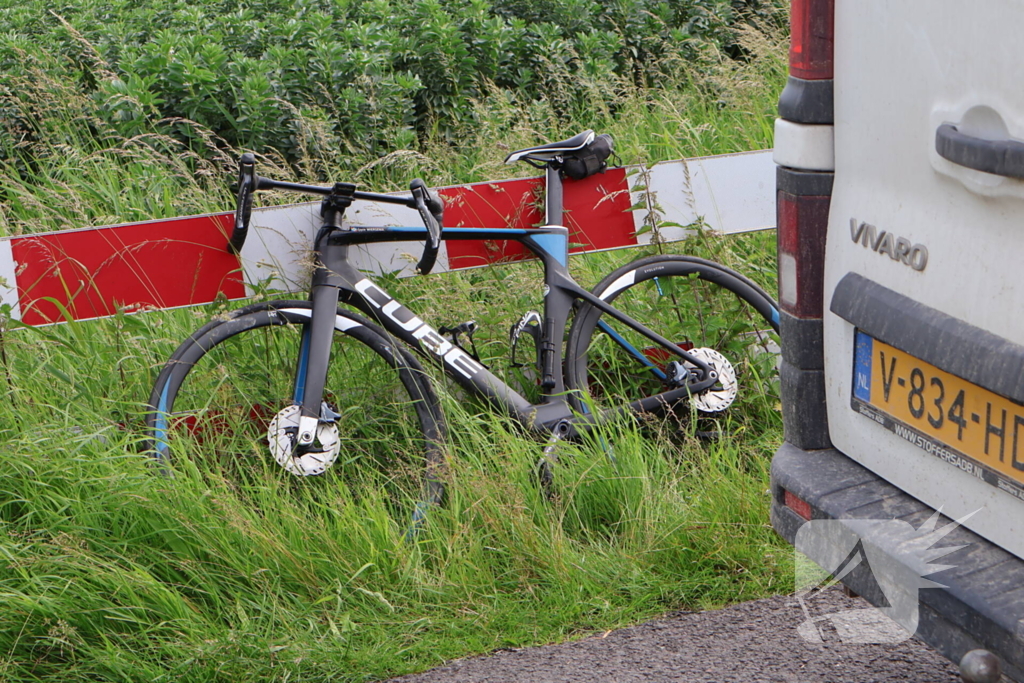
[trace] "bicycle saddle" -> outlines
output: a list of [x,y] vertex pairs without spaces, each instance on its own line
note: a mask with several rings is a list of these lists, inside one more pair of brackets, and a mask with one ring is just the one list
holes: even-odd
[[514,151],[507,156],[504,163],[510,164],[525,158],[529,158],[541,161],[547,161],[562,155],[580,150],[593,141],[595,134],[593,130],[587,130],[569,139],[561,141]]

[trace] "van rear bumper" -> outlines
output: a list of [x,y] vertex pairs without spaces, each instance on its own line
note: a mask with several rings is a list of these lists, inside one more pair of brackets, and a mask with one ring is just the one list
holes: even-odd
[[[969,650],[983,648],[999,656],[1006,676],[1024,683],[1024,561],[960,526],[936,544],[941,547],[966,546],[935,562],[953,567],[926,577],[946,587],[942,588],[923,588],[918,592],[919,618],[916,636],[956,663]],[[773,458],[771,472],[772,501],[771,518],[774,529],[790,543],[795,543],[798,530],[807,522],[785,503],[785,490],[811,505],[811,520],[904,520],[916,529],[936,511],[895,487],[835,449],[807,451],[785,442]],[[885,598],[869,571],[853,571],[842,582],[875,606],[886,606]],[[871,538],[871,530],[859,534],[865,544],[885,549],[887,538]],[[886,559],[901,562],[893,553]],[[938,526],[951,522],[943,516]]]

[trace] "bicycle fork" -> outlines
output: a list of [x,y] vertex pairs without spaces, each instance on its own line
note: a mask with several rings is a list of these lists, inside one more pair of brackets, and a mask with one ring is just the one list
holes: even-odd
[[315,442],[319,424],[323,422],[333,422],[337,418],[326,404],[324,396],[341,287],[343,283],[337,264],[343,263],[347,257],[347,246],[331,245],[330,234],[340,229],[345,210],[351,203],[355,185],[337,183],[332,194],[325,198],[321,206],[322,226],[314,242],[314,255],[316,266],[312,276],[311,293],[312,311],[310,323],[304,328],[296,371],[293,400],[300,406],[297,434],[295,440],[295,456],[316,450]]
[[[314,275],[314,284],[312,290],[312,314],[310,324],[304,329],[296,371],[294,399],[301,406],[296,444],[300,452],[310,449],[314,442],[318,424],[325,419],[331,419],[324,401],[324,394],[337,313],[340,278],[320,266]],[[339,283],[331,283],[332,278]]]

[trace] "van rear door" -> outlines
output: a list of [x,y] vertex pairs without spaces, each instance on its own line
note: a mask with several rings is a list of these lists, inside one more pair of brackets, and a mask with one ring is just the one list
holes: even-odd
[[1019,52],[1024,3],[1000,0],[966,4],[950,0],[838,0],[835,10],[835,175],[826,247],[824,341],[827,411],[832,442],[837,449],[925,503],[956,519],[981,508],[965,525],[1019,557],[1024,557],[1024,244],[1024,63]]

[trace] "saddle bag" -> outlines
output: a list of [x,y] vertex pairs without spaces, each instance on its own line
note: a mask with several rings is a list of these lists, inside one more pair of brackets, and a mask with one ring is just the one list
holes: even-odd
[[576,180],[581,180],[600,172],[604,172],[607,166],[607,159],[614,151],[614,147],[612,137],[606,133],[596,137],[590,144],[575,152],[564,156],[560,170],[563,176]]

